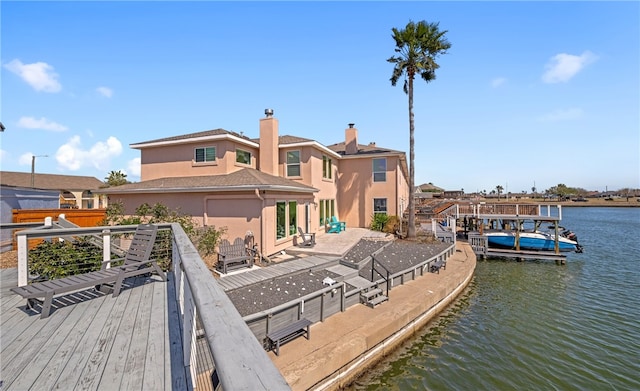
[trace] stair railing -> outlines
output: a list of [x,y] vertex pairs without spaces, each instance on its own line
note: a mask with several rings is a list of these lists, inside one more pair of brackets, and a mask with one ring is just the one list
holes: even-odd
[[[388,296],[388,293],[391,287],[390,271],[381,263],[376,261],[374,253],[371,256],[372,260],[371,267],[371,281],[374,282],[375,280],[375,272],[384,279],[386,283],[386,291],[385,295]],[[378,267],[379,267],[384,270],[379,270]]]

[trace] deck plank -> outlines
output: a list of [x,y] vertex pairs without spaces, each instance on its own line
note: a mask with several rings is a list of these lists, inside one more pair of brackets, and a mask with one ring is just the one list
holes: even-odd
[[165,384],[164,362],[171,357],[165,357],[165,331],[167,327],[166,323],[168,320],[166,314],[166,285],[172,282],[165,284],[153,284],[153,293],[151,303],[151,317],[149,327],[148,340],[144,366],[145,369],[142,389],[150,391],[167,390],[171,388]]
[[0,358],[0,377],[3,391],[33,389],[133,389],[164,390],[187,390],[187,380],[182,359],[181,334],[175,292],[174,281],[163,283],[157,275],[145,283],[146,278],[128,279],[119,297],[101,294],[90,288],[54,298],[52,314],[47,318],[40,320],[40,311],[25,310],[26,300],[10,291],[10,287],[17,286],[17,269],[0,269]]
[[37,345],[37,353],[35,355],[35,359],[27,364],[25,369],[13,385],[17,389],[48,389],[52,388],[53,384],[59,373],[59,368],[66,362],[65,357],[69,356],[83,335],[84,333],[78,331],[76,325],[80,322],[85,322],[90,321],[95,317],[100,307],[94,303],[87,303],[85,302],[67,310],[71,311],[65,318],[61,326],[54,330],[49,334],[42,334],[32,341],[31,344]]
[[153,287],[154,283],[147,283],[142,288],[136,288],[141,290],[140,304],[137,312],[135,315],[135,320],[132,332],[131,342],[124,368],[123,377],[120,386],[122,390],[140,389],[143,382],[145,367],[139,364],[146,362],[146,355],[149,337],[149,332],[153,294]]
[[113,339],[113,344],[106,358],[106,363],[100,381],[106,384],[111,384],[115,387],[119,388],[122,379],[127,357],[132,341],[132,336],[136,318],[140,305],[140,299],[142,295],[142,290],[137,287],[126,290],[129,292],[128,302],[124,309],[122,318],[115,334],[108,337]]

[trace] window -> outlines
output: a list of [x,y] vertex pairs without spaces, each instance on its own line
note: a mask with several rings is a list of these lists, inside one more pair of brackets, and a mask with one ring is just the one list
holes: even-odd
[[295,235],[297,231],[297,201],[278,201],[276,204],[276,240],[282,239],[286,237]]
[[374,214],[387,214],[387,199],[385,198],[375,198],[373,199],[374,205]]
[[286,156],[287,162],[287,176],[292,177],[298,177],[301,175],[300,164],[300,151],[288,151]]
[[323,155],[323,178],[327,179],[331,179],[332,177],[332,159],[325,155]]
[[325,200],[320,200],[319,204],[320,208],[320,225],[325,225],[327,221],[330,217],[335,215],[335,200],[331,199]]
[[286,235],[286,202],[276,202],[276,239],[283,239]]
[[376,182],[385,182],[386,180],[386,159],[384,158],[381,158],[377,159],[373,159],[373,181]]
[[294,201],[290,201],[289,204],[289,235],[291,236],[296,235],[297,231],[297,203]]
[[204,148],[196,148],[195,151],[195,161],[196,163],[207,162],[211,162],[215,161],[216,154],[216,150],[215,147],[206,147]]
[[236,162],[241,164],[250,165],[251,163],[251,153],[240,149],[236,149]]

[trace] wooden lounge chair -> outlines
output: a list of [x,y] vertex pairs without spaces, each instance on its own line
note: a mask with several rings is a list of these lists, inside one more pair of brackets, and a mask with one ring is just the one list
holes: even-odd
[[[86,273],[53,280],[38,282],[19,287],[11,288],[12,291],[27,299],[27,306],[32,309],[37,301],[42,304],[41,319],[49,316],[54,295],[67,293],[93,287],[99,290],[103,284],[113,284],[113,297],[117,297],[121,290],[123,281],[127,278],[141,275],[155,271],[166,282],[166,276],[155,260],[149,259],[154,245],[157,232],[157,226],[148,224],[141,224],[137,228],[129,248],[124,258],[114,259],[104,261],[101,270]],[[108,268],[108,264],[119,262],[123,261],[122,265]],[[43,302],[37,298],[44,298]]]
[[309,247],[315,245],[315,233],[304,233],[304,232],[301,227],[298,227],[299,236],[302,240],[302,242],[297,244],[299,245],[297,246],[305,247]]

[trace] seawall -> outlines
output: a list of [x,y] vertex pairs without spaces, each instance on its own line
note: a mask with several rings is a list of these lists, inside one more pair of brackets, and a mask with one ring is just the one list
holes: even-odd
[[413,335],[456,299],[473,278],[476,262],[475,254],[467,243],[457,242],[456,252],[448,259],[446,269],[441,269],[440,274],[428,273],[403,285],[394,287],[389,293],[389,300],[372,309],[363,305],[352,306],[346,311],[332,316],[323,322],[315,324],[310,328],[310,340],[299,338],[285,345],[281,350],[280,356],[276,356],[272,351],[268,353],[293,390],[338,390],[351,382],[358,376],[396,348],[401,343]]

